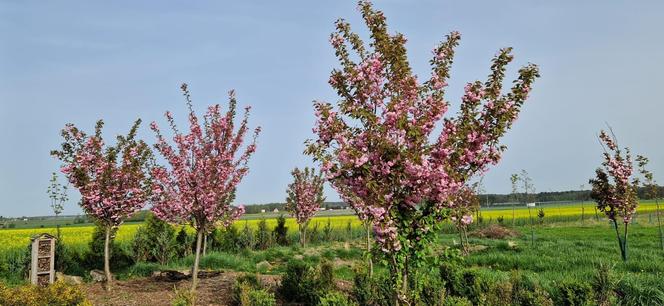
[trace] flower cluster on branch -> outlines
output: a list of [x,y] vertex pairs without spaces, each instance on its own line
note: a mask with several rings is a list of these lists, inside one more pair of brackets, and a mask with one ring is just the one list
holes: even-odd
[[604,212],[608,219],[615,222],[622,222],[628,225],[636,211],[638,204],[637,188],[639,184],[638,177],[631,178],[633,173],[633,167],[631,153],[628,147],[624,149],[624,155],[615,138],[604,131],[601,131],[599,137],[602,144],[605,150],[603,154],[604,160],[601,168],[596,169],[596,177],[590,180],[592,187],[591,196],[597,203],[597,207],[600,211]]
[[236,187],[248,171],[247,162],[256,149],[256,138],[260,132],[260,127],[254,130],[251,142],[243,147],[245,136],[249,132],[248,123],[249,107],[245,108],[244,116],[237,128],[235,120],[237,102],[233,90],[229,95],[229,107],[224,115],[219,104],[210,106],[201,121],[194,111],[187,85],[183,83],[182,88],[189,110],[189,130],[185,135],[179,131],[170,112],[166,112],[165,116],[172,130],[174,146],[168,143],[155,121],[151,123],[151,128],[157,135],[156,149],[166,161],[168,166],[155,166],[152,172],[154,179],[152,191],[153,212],[160,218],[172,222],[188,222],[195,228],[204,232],[212,230],[214,226],[220,224],[227,227],[244,213],[244,207],[235,207],[230,204],[234,200]]
[[292,172],[293,182],[288,185],[286,204],[286,209],[296,220],[298,224],[306,224],[320,209],[325,199],[323,195],[323,185],[324,181],[321,174],[312,169],[305,167],[304,171],[296,168]]
[[152,154],[148,145],[142,141],[135,139],[137,130],[141,122],[140,119],[134,123],[127,136],[118,136],[114,146],[107,146],[102,137],[103,120],[99,120],[96,125],[94,135],[88,135],[71,124],[67,124],[61,133],[64,140],[60,150],[55,150],[50,153],[64,163],[60,170],[74,187],[78,189],[81,195],[80,205],[85,213],[107,227],[117,227],[127,218],[144,207],[151,193],[151,179],[149,173],[152,158]]

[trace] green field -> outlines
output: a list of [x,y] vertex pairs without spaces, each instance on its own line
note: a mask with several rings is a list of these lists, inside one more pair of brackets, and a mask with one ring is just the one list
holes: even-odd
[[[556,204],[542,205],[531,209],[530,213],[528,209],[522,206],[515,207],[514,213],[517,223],[523,225],[528,223],[530,214],[535,218],[539,209],[543,209],[545,213],[545,222],[578,221],[595,219],[604,220],[602,213],[595,214],[594,203],[586,202],[587,203]],[[40,224],[36,221],[31,221],[32,228],[6,229],[0,230],[0,251],[22,248],[28,245],[31,236],[41,233],[56,233],[55,227],[48,224]],[[347,228],[349,221],[353,228],[361,228],[361,222],[353,215],[351,210],[339,210],[335,211],[322,211],[310,221],[310,229],[318,223],[319,228],[325,226],[329,220],[331,227],[338,230]],[[94,227],[90,224],[61,226],[62,239],[66,244],[75,248],[85,248],[91,237]],[[239,229],[245,226],[255,229],[260,221],[264,219],[271,230],[276,224],[276,219],[281,213],[271,213],[246,215],[234,225]],[[504,218],[504,224],[511,224],[512,212],[512,207],[498,207],[482,208],[480,214],[486,223],[496,223],[499,216]],[[131,240],[140,223],[134,222],[123,224],[117,234],[116,242],[123,243]],[[640,204],[638,212],[644,215],[654,212],[656,208],[655,202],[645,201]],[[287,225],[290,233],[296,233],[298,226],[293,218],[287,218]],[[648,221],[652,221],[652,215],[648,215]]]

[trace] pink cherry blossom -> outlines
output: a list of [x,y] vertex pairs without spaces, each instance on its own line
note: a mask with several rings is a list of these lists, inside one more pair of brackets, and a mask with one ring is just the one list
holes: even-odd
[[[506,146],[500,144],[500,138],[510,129],[527,97],[532,84],[539,75],[537,66],[530,64],[520,69],[511,89],[502,92],[506,68],[512,57],[510,48],[501,49],[493,60],[488,80],[469,83],[465,86],[458,115],[446,117],[450,104],[444,97],[454,53],[460,39],[459,32],[453,32],[432,51],[430,79],[421,81],[415,76],[407,59],[404,36],[388,31],[383,13],[374,10],[368,1],[359,1],[361,14],[371,33],[371,43],[366,46],[345,20],[338,20],[334,37],[344,37],[334,41],[333,46],[341,66],[333,70],[329,82],[340,98],[336,105],[320,101],[313,102],[316,119],[314,128],[315,138],[309,141],[306,152],[317,160],[331,185],[354,210],[361,219],[372,223],[376,241],[381,250],[393,261],[392,278],[401,282],[401,267],[424,256],[423,250],[431,243],[435,230],[453,206],[456,195],[471,178],[487,171],[489,166],[497,163]],[[473,220],[466,217],[464,223]]]
[[[152,172],[153,182],[152,195],[153,211],[157,217],[170,222],[188,223],[197,230],[197,251],[194,271],[198,270],[198,260],[200,252],[200,244],[203,234],[210,232],[216,226],[228,227],[244,213],[244,206],[236,207],[231,205],[235,197],[236,187],[248,172],[248,161],[256,149],[256,140],[261,128],[254,129],[252,142],[243,147],[244,140],[249,130],[248,125],[249,108],[245,108],[243,119],[237,127],[235,122],[237,102],[233,90],[229,94],[229,106],[226,113],[222,114],[220,104],[209,106],[201,123],[193,109],[187,85],[183,83],[182,88],[189,110],[189,131],[186,135],[178,131],[170,111],[165,116],[173,132],[174,146],[170,145],[156,123],[151,124],[152,130],[156,133],[157,139],[156,149],[164,158],[168,166],[155,166]],[[196,274],[194,274],[193,289],[196,285]]]
[[323,182],[322,174],[317,172],[313,169],[307,167],[303,170],[296,168],[292,171],[294,181],[288,186],[286,204],[286,209],[296,220],[300,228],[300,239],[303,246],[306,244],[306,231],[309,220],[319,211],[325,199],[323,195]]

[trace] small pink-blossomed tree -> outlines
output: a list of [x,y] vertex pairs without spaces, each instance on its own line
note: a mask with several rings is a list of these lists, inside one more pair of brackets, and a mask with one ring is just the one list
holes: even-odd
[[[461,35],[454,31],[438,46],[433,49],[431,76],[422,82],[412,73],[406,54],[405,37],[401,34],[389,34],[383,13],[374,10],[369,2],[360,1],[359,8],[368,27],[372,42],[370,51],[346,21],[340,20],[336,23],[337,31],[331,35],[330,41],[341,64],[341,68],[333,70],[329,82],[341,98],[336,109],[330,103],[314,102],[317,120],[314,132],[318,138],[308,142],[306,152],[320,162],[328,180],[346,202],[353,206],[356,212],[370,214],[376,241],[388,261],[396,303],[410,304],[413,298],[408,289],[408,274],[421,265],[441,221],[447,217],[450,200],[470,178],[485,171],[489,165],[497,163],[504,148],[498,141],[512,125],[529,93],[534,79],[539,76],[537,66],[530,64],[522,68],[510,91],[502,93],[506,65],[513,59],[510,48],[500,50],[493,60],[488,81],[467,83],[458,117],[442,119],[450,105],[444,96],[455,47]],[[438,126],[442,130],[436,138],[432,134]]]
[[157,137],[156,150],[161,153],[170,167],[155,166],[152,172],[154,180],[152,192],[153,211],[157,217],[170,222],[190,224],[197,232],[195,259],[192,274],[192,292],[196,290],[201,249],[202,238],[218,225],[228,227],[244,213],[244,206],[235,207],[230,204],[234,200],[236,187],[248,171],[247,162],[256,149],[256,140],[261,128],[254,129],[252,143],[242,147],[248,131],[248,118],[250,107],[246,107],[244,116],[239,126],[235,129],[236,108],[237,102],[233,90],[229,94],[230,98],[229,107],[226,113],[222,114],[220,104],[209,106],[201,124],[194,110],[187,84],[181,86],[189,111],[189,131],[186,135],[179,131],[170,112],[165,115],[174,134],[173,139],[175,146],[170,145],[154,121],[150,124]]
[[[599,136],[604,152],[604,160],[601,168],[596,169],[596,176],[588,182],[592,185],[591,198],[596,201],[598,210],[604,212],[608,219],[613,223],[620,249],[622,260],[627,262],[628,258],[628,226],[637,210],[638,204],[638,199],[637,188],[639,184],[638,178],[632,177],[633,173],[633,165],[629,148],[625,148],[625,155],[620,148],[614,135],[609,135],[605,131],[601,131]],[[623,224],[622,233],[618,224],[619,222]]]
[[152,154],[148,145],[142,141],[135,139],[136,133],[141,122],[140,118],[134,123],[127,136],[118,136],[116,146],[106,146],[102,137],[103,120],[97,122],[94,135],[89,136],[71,124],[67,124],[61,133],[64,140],[60,150],[53,150],[51,154],[61,160],[64,164],[60,170],[72,185],[79,190],[81,197],[80,205],[86,214],[91,217],[101,226],[105,229],[104,254],[104,270],[106,277],[106,289],[111,290],[112,279],[109,262],[110,256],[109,246],[112,232],[127,218],[144,207],[151,191],[151,180],[149,174],[152,158]]
[[296,168],[291,172],[293,177],[293,182],[288,185],[286,204],[286,210],[294,217],[295,217],[299,227],[300,237],[300,243],[302,247],[306,247],[306,232],[309,221],[320,209],[325,199],[323,195],[323,186],[324,182],[321,172],[317,173],[313,168],[304,167],[304,171]]
[[451,221],[459,233],[460,242],[463,253],[467,255],[469,250],[469,245],[467,233],[468,226],[473,222],[473,213],[478,210],[480,205],[479,200],[473,188],[469,186],[462,186],[457,192],[449,201],[450,211],[449,216]]

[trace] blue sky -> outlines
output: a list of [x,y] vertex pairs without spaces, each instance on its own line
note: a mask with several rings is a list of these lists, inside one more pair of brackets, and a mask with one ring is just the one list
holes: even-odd
[[[310,165],[310,158],[302,154],[304,140],[310,137],[314,121],[311,100],[337,100],[327,83],[330,70],[338,65],[327,39],[336,18],[345,17],[359,33],[366,34],[354,1],[4,1],[0,2],[0,215],[11,216],[50,214],[46,189],[51,172],[58,170],[58,163],[48,153],[60,144],[59,131],[68,121],[88,131],[100,117],[106,121],[105,136],[125,133],[136,117],[145,120],[140,135],[151,144],[155,138],[146,125],[155,119],[164,126],[163,111],[170,110],[182,120],[186,110],[178,87],[181,82],[189,83],[198,110],[212,103],[226,103],[226,91],[235,88],[241,105],[253,105],[251,124],[263,126],[258,149],[250,164],[251,171],[238,190],[237,203],[283,202],[292,167]],[[524,169],[529,170],[538,191],[577,189],[592,176],[602,157],[596,134],[608,121],[614,128],[621,144],[650,157],[657,179],[664,170],[663,147],[658,129],[663,109],[659,89],[664,83],[664,42],[661,31],[664,27],[664,1],[419,1],[375,0],[375,6],[385,12],[391,31],[404,33],[408,38],[409,59],[417,75],[427,75],[430,50],[450,30],[460,30],[462,39],[453,68],[448,97],[456,110],[464,83],[486,77],[490,59],[500,47],[513,46],[516,58],[508,74],[513,77],[519,66],[531,61],[541,66],[541,75],[518,121],[503,141],[509,147],[500,164],[489,171],[484,182],[489,193],[509,193],[509,174]],[[64,213],[79,213],[77,191],[73,191]],[[329,200],[339,200],[331,190],[326,191]]]

